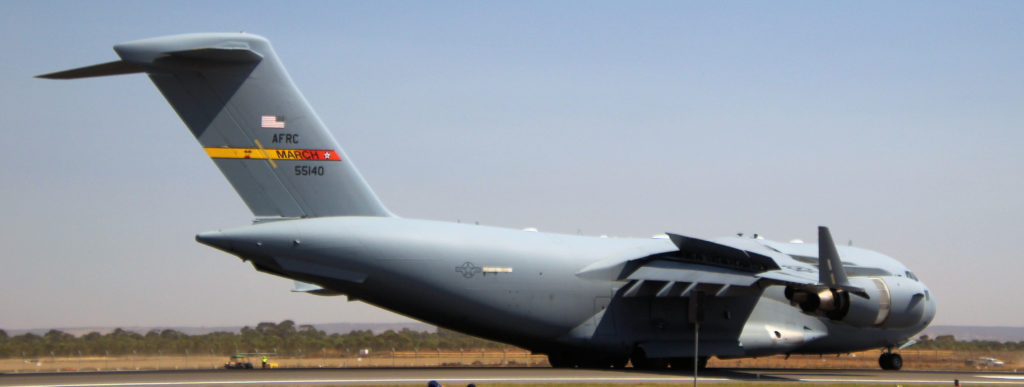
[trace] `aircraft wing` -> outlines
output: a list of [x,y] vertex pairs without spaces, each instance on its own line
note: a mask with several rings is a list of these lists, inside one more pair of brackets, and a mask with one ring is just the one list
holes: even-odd
[[[579,277],[600,280],[629,281],[619,294],[623,297],[689,297],[695,290],[713,296],[722,296],[731,291],[741,291],[773,285],[790,285],[807,286],[818,284],[818,275],[816,271],[788,264],[782,257],[789,258],[781,253],[769,251],[762,245],[756,244],[744,249],[700,239],[674,234],[667,234],[679,250],[635,258],[622,258],[598,262],[588,266],[576,273]],[[752,251],[759,246],[761,251]]]

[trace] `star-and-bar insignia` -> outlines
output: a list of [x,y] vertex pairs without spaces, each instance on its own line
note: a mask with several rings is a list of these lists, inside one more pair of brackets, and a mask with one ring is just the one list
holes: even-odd
[[455,271],[459,273],[466,278],[472,278],[475,274],[480,273],[482,269],[470,262],[465,262],[465,263],[455,268]]

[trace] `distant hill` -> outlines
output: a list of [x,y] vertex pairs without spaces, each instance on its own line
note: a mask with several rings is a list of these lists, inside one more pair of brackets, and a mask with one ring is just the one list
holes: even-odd
[[[318,329],[324,331],[328,334],[345,334],[355,330],[369,330],[377,334],[390,330],[399,331],[406,329],[422,332],[436,332],[437,328],[431,325],[415,322],[407,323],[338,323],[310,324]],[[200,335],[215,332],[228,332],[239,333],[243,326],[193,327],[156,326],[158,327],[119,327],[128,331],[143,334],[153,330],[161,330],[172,329],[190,335]],[[38,335],[44,334],[51,329],[55,329],[79,337],[91,332],[97,332],[101,334],[108,334],[118,327],[69,327],[63,328],[15,329],[5,331],[10,335],[21,335],[27,333],[32,333]],[[257,324],[251,324],[251,328]],[[298,325],[303,325],[297,322]]]
[[1024,327],[998,327],[976,326],[963,326],[935,325],[927,328],[921,335],[927,335],[932,338],[942,335],[954,335],[958,341],[967,341],[976,340],[1006,342],[1017,342],[1024,341]]

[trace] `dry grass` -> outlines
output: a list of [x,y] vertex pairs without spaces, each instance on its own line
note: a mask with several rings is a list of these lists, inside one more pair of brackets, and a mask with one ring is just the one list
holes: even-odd
[[[547,358],[543,355],[532,355],[526,351],[492,352],[424,352],[401,352],[377,354],[367,357],[342,357],[320,356],[296,357],[271,357],[269,361],[277,364],[282,368],[348,368],[371,367],[446,367],[483,366],[548,367]],[[115,370],[164,370],[215,369],[222,368],[228,360],[228,356],[145,356],[80,357],[44,357],[32,359],[0,359],[0,372],[100,371]],[[255,357],[249,359],[255,366],[259,367],[260,359]]]
[[[625,383],[615,382],[613,383],[529,383],[529,387],[582,387],[603,386],[626,387],[672,387],[687,386],[691,382],[677,383]],[[716,387],[776,387],[786,384],[778,382],[714,382],[710,384]],[[802,387],[877,387],[881,384],[875,383],[802,383],[798,383]],[[526,384],[518,383],[506,383],[484,384],[476,383],[480,387],[522,387]],[[409,386],[410,384],[369,384],[365,385],[348,385],[352,387],[384,387]],[[936,383],[920,384],[914,383],[913,387],[935,387],[939,386],[948,387],[951,383]],[[448,384],[448,386],[463,386],[462,382],[455,384]],[[305,387],[326,387],[326,386],[307,386]],[[702,381],[701,385],[708,384]],[[894,386],[901,386],[899,383]]]
[[[322,356],[294,357],[273,357],[269,361],[277,363],[283,368],[346,368],[369,367],[463,367],[482,366],[548,367],[545,355],[534,355],[521,351],[497,352],[442,352],[422,351],[418,353],[412,352],[380,353],[367,357],[344,357]],[[227,356],[164,356],[73,357],[44,357],[33,359],[0,359],[0,372],[104,371],[109,370],[163,370],[214,369],[221,368],[227,360]],[[877,361],[880,351],[867,351],[853,354],[819,356],[815,355],[795,355],[787,359],[783,356],[726,360],[712,359],[708,362],[710,368],[815,368],[838,369],[878,369]],[[967,364],[968,360],[984,356],[994,357],[1006,361],[1006,366],[992,369],[1007,371],[1014,371],[1024,363],[1024,352],[963,352],[923,350],[906,350],[901,352],[904,359],[904,368],[910,370],[978,370],[983,368]],[[259,366],[259,358],[252,358],[254,365]]]

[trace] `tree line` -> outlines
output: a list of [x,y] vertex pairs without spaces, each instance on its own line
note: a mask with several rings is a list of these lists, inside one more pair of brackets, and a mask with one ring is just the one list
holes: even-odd
[[[236,353],[275,352],[283,356],[357,356],[360,350],[368,349],[373,353],[396,351],[457,351],[500,350],[508,347],[502,344],[439,328],[437,332],[422,332],[405,329],[398,332],[391,330],[376,334],[368,330],[357,330],[344,334],[329,334],[310,325],[297,325],[290,319],[279,323],[263,322],[253,327],[246,326],[238,332],[218,332],[190,335],[172,329],[154,330],[141,334],[119,328],[107,334],[92,332],[79,337],[57,330],[51,330],[42,335],[30,333],[12,336],[0,329],[0,357],[92,356],[161,355],[228,355]],[[1024,342],[1002,342],[986,340],[959,341],[952,335],[942,335],[932,338],[924,334],[912,349],[936,349],[976,351],[1024,351]]]
[[927,335],[923,335],[918,338],[916,344],[911,347],[913,349],[920,349],[925,350],[930,349],[949,350],[972,351],[1024,351],[1024,341],[1013,342],[1011,341],[1002,342],[990,340],[981,340],[957,341],[954,335],[940,335],[932,338]]
[[357,330],[344,334],[329,334],[310,325],[297,325],[290,319],[279,323],[263,322],[253,327],[246,326],[238,332],[216,332],[204,334],[189,335],[173,329],[155,330],[142,334],[118,328],[107,334],[92,332],[79,337],[57,330],[51,330],[42,335],[30,333],[12,336],[0,329],[0,357],[90,356],[161,355],[228,355],[236,353],[275,352],[283,356],[357,356],[360,350],[368,349],[373,353],[396,351],[433,351],[439,349],[445,351],[471,351],[484,349],[499,350],[506,347],[502,344],[439,328],[437,332],[422,332],[405,329],[398,332],[391,330],[376,334],[368,330]]

